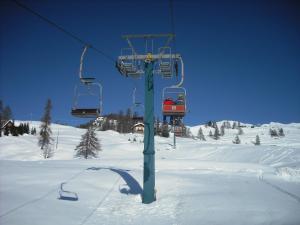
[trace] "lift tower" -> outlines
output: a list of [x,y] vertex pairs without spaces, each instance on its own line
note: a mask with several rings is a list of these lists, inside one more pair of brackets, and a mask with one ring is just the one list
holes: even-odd
[[[117,68],[122,75],[133,78],[139,78],[143,75],[145,75],[145,102],[144,123],[145,127],[144,132],[144,161],[143,184],[142,202],[148,204],[156,200],[155,185],[155,160],[154,137],[154,82],[153,75],[156,74],[163,76],[165,78],[171,78],[174,74],[176,69],[175,62],[182,59],[179,54],[172,54],[170,44],[175,35],[173,34],[143,34],[141,35],[123,35],[122,38],[126,40],[129,46],[128,48],[122,49],[121,54],[118,58],[116,65]],[[144,41],[144,49],[139,52],[143,52],[145,54],[138,54],[138,51],[133,45],[133,41],[139,41],[137,40]],[[159,41],[164,43],[154,52],[154,39],[157,43]]]

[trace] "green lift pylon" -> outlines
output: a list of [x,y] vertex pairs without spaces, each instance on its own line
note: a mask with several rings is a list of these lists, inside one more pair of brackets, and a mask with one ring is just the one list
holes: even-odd
[[155,160],[154,137],[154,90],[153,67],[153,61],[150,54],[148,54],[149,57],[145,60],[144,64],[145,78],[145,101],[144,130],[144,152],[143,150],[144,158],[144,168],[143,185],[142,202],[147,204],[152,202],[156,200],[155,187]]
[[[127,35],[121,36],[128,41],[129,48],[125,48],[122,52],[126,52],[130,54],[123,54],[119,56],[116,65],[117,68],[121,74],[127,77],[138,78],[145,74],[145,100],[144,107],[145,105],[144,120],[144,161],[143,184],[142,203],[149,204],[156,200],[155,179],[155,157],[154,134],[154,74],[160,74],[168,78],[171,78],[173,73],[173,67],[172,60],[180,60],[181,56],[178,54],[171,54],[171,52],[166,52],[166,50],[170,49],[169,44],[174,37],[174,34],[145,34],[141,35]],[[153,40],[152,43],[152,47],[150,51],[148,51],[148,40],[152,40],[155,38],[168,38],[164,46],[160,48],[158,54],[153,54]],[[131,39],[139,39],[145,41],[146,39],[146,50],[145,54],[138,54],[132,44]],[[154,64],[159,61],[158,65],[159,69],[154,70]]]

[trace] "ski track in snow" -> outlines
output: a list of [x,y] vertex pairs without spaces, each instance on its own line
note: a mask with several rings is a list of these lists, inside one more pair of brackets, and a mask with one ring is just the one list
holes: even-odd
[[[0,215],[0,218],[7,216],[13,213],[14,213],[20,209],[29,205],[35,203],[44,199],[50,195],[51,194],[55,192],[57,192],[59,184],[55,185],[55,188],[50,189],[48,192],[41,196],[33,199],[22,204],[8,211],[3,214]],[[85,169],[74,175],[62,183],[66,183],[66,184],[80,175],[85,171]]]
[[259,180],[267,185],[271,186],[273,188],[281,193],[286,195],[290,197],[295,200],[300,204],[300,197],[292,193],[287,191],[280,187],[268,181],[262,176]]
[[118,177],[111,187],[104,196],[104,197],[100,199],[100,200],[93,210],[92,209],[91,213],[86,216],[80,224],[81,225],[87,224],[86,223],[94,214],[105,201],[109,196],[112,192],[119,181],[120,181],[121,177]]

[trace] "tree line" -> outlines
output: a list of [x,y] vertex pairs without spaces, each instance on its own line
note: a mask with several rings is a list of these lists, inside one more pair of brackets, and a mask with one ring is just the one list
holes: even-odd
[[[19,126],[16,126],[14,121],[13,118],[13,114],[11,109],[8,104],[7,106],[6,104],[5,107],[1,99],[0,102],[0,128],[1,126],[0,135],[1,138],[2,134],[4,135],[7,136],[9,135],[16,136],[27,134],[35,135],[36,133],[36,128],[30,128],[30,127],[29,123],[20,123]],[[9,126],[5,126],[8,122],[10,123]]]

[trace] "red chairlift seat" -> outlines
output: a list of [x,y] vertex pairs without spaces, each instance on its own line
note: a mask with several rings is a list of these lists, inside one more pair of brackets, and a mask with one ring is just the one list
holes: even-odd
[[178,116],[182,117],[185,116],[186,109],[185,108],[185,104],[177,105],[168,105],[164,104],[163,107],[163,115],[166,116]]
[[[162,106],[162,110],[163,116],[167,116],[184,117],[186,112],[186,104],[185,100],[186,92],[184,88],[180,87],[165,87],[163,91],[163,98],[164,100]],[[174,102],[171,97],[165,98],[165,96],[167,96],[171,96],[177,95],[177,98]]]

